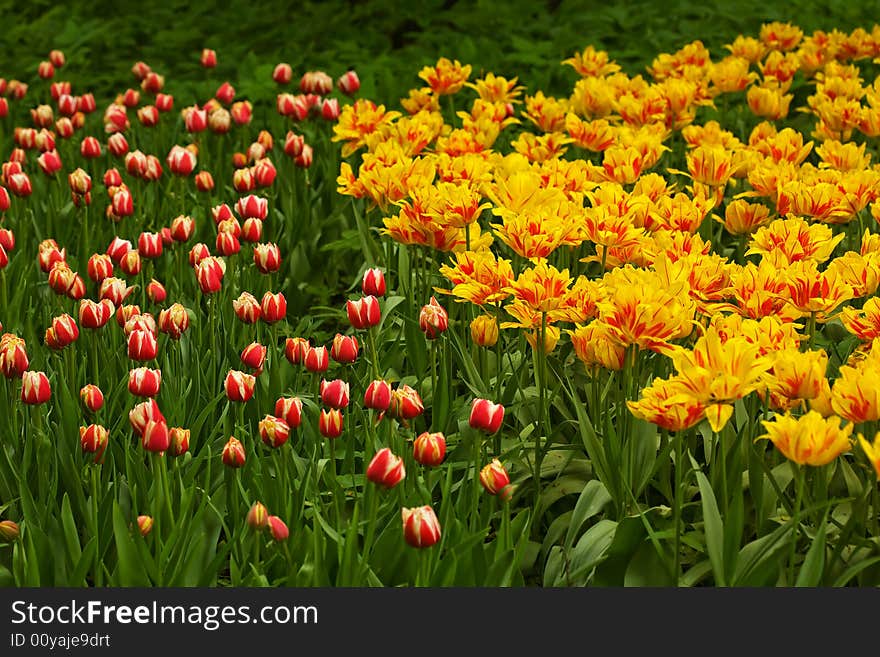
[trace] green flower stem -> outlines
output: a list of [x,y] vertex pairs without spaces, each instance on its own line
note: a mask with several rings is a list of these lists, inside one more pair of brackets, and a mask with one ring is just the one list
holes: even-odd
[[99,516],[99,497],[98,497],[100,473],[100,465],[94,464],[90,467],[91,473],[90,479],[92,510],[92,533],[95,538],[96,547],[93,572],[93,583],[95,587],[99,587],[103,585],[103,576],[101,560],[101,544],[99,532],[100,523]]
[[684,464],[682,438],[681,431],[675,431],[674,441],[675,463],[675,481],[673,510],[674,524],[674,560],[673,569],[674,579],[673,586],[679,586],[681,571],[680,561],[681,559],[681,530],[683,498],[683,493],[682,488],[683,484]]
[[798,540],[799,527],[805,486],[805,468],[796,464],[791,461],[791,465],[796,483],[796,496],[794,510],[792,515],[793,523],[788,564],[788,586],[794,586],[795,578],[795,563],[796,551]]

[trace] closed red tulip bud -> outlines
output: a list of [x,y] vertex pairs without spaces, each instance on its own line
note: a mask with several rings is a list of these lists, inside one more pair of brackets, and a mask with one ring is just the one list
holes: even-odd
[[[237,152],[232,155],[232,162],[233,168],[237,170],[247,167],[248,163],[247,156],[243,153]],[[236,181],[235,176],[233,176],[233,180],[234,186]],[[251,176],[252,178],[252,172],[250,172]]]
[[159,394],[161,386],[161,371],[157,369],[153,369],[143,367],[130,370],[129,374],[128,389],[131,394],[143,397],[154,397]]
[[249,195],[239,199],[235,205],[235,212],[243,219],[254,217],[264,221],[268,213],[268,199],[254,195]]
[[138,250],[131,250],[124,255],[120,260],[119,267],[124,274],[128,276],[136,276],[142,271],[142,262],[140,254]]
[[164,420],[149,420],[144,427],[141,437],[141,443],[143,448],[149,452],[159,453],[167,451],[170,445],[170,435],[167,424]]
[[234,312],[239,320],[246,324],[254,324],[260,319],[261,311],[259,302],[248,292],[243,292],[239,297],[232,302]]
[[370,481],[387,489],[391,489],[400,483],[405,477],[405,469],[403,459],[393,454],[389,448],[383,448],[376,453],[368,466],[366,473],[366,478]]
[[498,459],[493,459],[491,463],[482,468],[479,474],[479,480],[484,489],[491,495],[496,495],[510,483],[509,475],[504,467]]
[[241,249],[241,245],[239,240],[233,232],[222,231],[218,233],[215,244],[216,251],[223,256],[230,256],[239,253]]
[[349,70],[337,79],[337,88],[343,93],[349,96],[353,95],[360,89],[360,81],[357,73],[353,70]]
[[107,150],[115,157],[121,157],[128,153],[128,143],[125,137],[122,133],[114,133],[109,136],[107,142]]
[[259,244],[254,247],[253,254],[254,263],[259,271],[264,274],[268,274],[276,271],[280,268],[281,258],[280,250],[276,244],[271,243],[269,244]]
[[308,144],[304,144],[301,152],[294,160],[295,165],[301,168],[308,168],[311,166],[313,159],[313,148]]
[[285,139],[284,150],[285,154],[292,158],[295,158],[301,154],[305,143],[305,139],[302,135],[298,135],[289,130]]
[[174,244],[174,240],[171,234],[169,227],[162,227],[160,230],[161,239],[164,247],[172,246]]
[[293,73],[290,64],[284,63],[278,63],[273,71],[272,77],[275,82],[284,85],[291,83]]
[[179,340],[183,334],[189,328],[190,322],[189,315],[184,307],[180,303],[176,303],[168,308],[160,311],[158,324],[161,331],[169,336],[172,340]]
[[64,54],[62,50],[52,49],[49,54],[49,60],[55,68],[61,68],[66,64],[66,59]]
[[264,129],[259,132],[257,139],[257,143],[261,144],[265,149],[266,153],[274,149],[274,138],[269,131]]
[[329,355],[325,346],[318,346],[316,347],[308,347],[304,354],[303,363],[307,371],[315,373],[325,372],[329,366]]
[[261,301],[261,312],[262,320],[270,324],[277,322],[285,318],[287,310],[287,304],[283,293],[274,294],[270,292],[266,292]]
[[296,428],[300,426],[302,419],[302,401],[296,397],[289,397],[285,398],[279,398],[276,402],[274,409],[275,416],[283,419],[290,428]]
[[351,300],[347,301],[346,307],[348,318],[353,328],[358,329],[366,329],[378,325],[381,319],[381,312],[378,300],[375,296],[368,295],[355,301]]
[[140,92],[135,89],[129,88],[123,93],[122,98],[122,103],[125,107],[129,108],[133,108],[137,106],[140,101]]
[[127,354],[130,359],[138,361],[146,361],[156,359],[158,347],[155,336],[150,331],[135,330],[128,336],[127,345]]
[[154,522],[152,517],[148,515],[138,515],[137,520],[138,530],[142,537],[146,537],[151,532],[153,528]]
[[354,336],[345,336],[337,333],[331,346],[330,353],[330,357],[335,361],[339,363],[346,364],[354,363],[357,359],[359,346],[357,340]]
[[99,290],[99,295],[102,300],[107,299],[113,302],[113,307],[120,307],[133,289],[128,287],[125,281],[116,277],[108,277],[101,282]]
[[189,264],[193,267],[197,267],[201,262],[203,260],[211,255],[209,248],[203,243],[198,243],[193,246],[188,255]]
[[146,127],[153,127],[157,125],[159,121],[159,113],[157,108],[153,105],[147,105],[137,109],[137,118],[142,125]]
[[113,275],[114,270],[111,258],[105,254],[94,254],[88,259],[87,270],[89,278],[94,282],[99,283],[105,279]]
[[170,231],[172,239],[177,242],[187,242],[193,235],[195,228],[195,222],[193,218],[187,215],[180,215],[172,220]]
[[225,105],[232,103],[236,93],[234,87],[228,82],[224,82],[217,90],[215,93],[215,98]]
[[222,221],[217,224],[218,233],[228,233],[233,235],[237,238],[241,236],[242,229],[236,218],[233,217]]
[[4,334],[0,339],[0,370],[6,379],[20,378],[27,369],[29,364],[25,341],[11,334]]
[[364,399],[364,406],[367,408],[382,411],[387,411],[391,403],[392,389],[390,382],[382,380],[374,380],[368,386],[365,392]]
[[217,59],[216,52],[212,49],[208,49],[206,48],[202,50],[201,57],[200,61],[202,66],[206,68],[212,68],[216,67],[217,63]]
[[494,434],[499,430],[503,421],[504,413],[504,409],[503,405],[494,403],[488,400],[479,398],[473,400],[469,421],[470,427],[481,430],[489,434]]
[[209,171],[201,171],[195,175],[195,179],[196,189],[201,192],[209,192],[213,190],[215,185],[212,175]]
[[160,421],[164,423],[165,419],[155,399],[151,398],[149,400],[139,403],[129,411],[129,420],[133,430],[138,436],[142,436],[147,425],[151,421],[159,422]]
[[441,528],[435,512],[431,506],[426,505],[421,507],[403,508],[401,512],[404,538],[408,545],[418,548],[424,548],[431,547],[441,539]]
[[63,314],[52,319],[52,328],[58,340],[66,346],[77,340],[79,336],[79,330],[73,318],[68,314]]
[[[55,130],[60,138],[64,139],[68,139],[72,137],[75,131],[72,121],[67,117],[60,117],[55,124]],[[0,118],[3,118],[2,104],[5,99],[0,99]]]
[[80,398],[83,405],[89,412],[94,413],[98,412],[103,407],[104,401],[104,396],[99,387],[93,384],[88,384],[80,389]]
[[114,311],[114,304],[109,300],[103,300],[97,303],[89,299],[84,299],[80,301],[79,316],[79,323],[85,328],[94,330],[102,327],[107,324]]
[[249,368],[253,370],[261,371],[265,362],[267,350],[266,347],[256,342],[252,342],[241,351],[240,358],[241,362]]
[[300,337],[287,338],[285,344],[285,355],[289,362],[294,365],[304,363],[305,354],[311,347],[308,339]]
[[62,166],[60,157],[56,151],[52,150],[52,151],[43,152],[37,159],[38,164],[43,172],[47,175],[52,176],[60,170]]
[[335,98],[326,98],[322,101],[321,108],[321,115],[323,119],[330,121],[337,120],[340,114],[339,101]]
[[0,97],[0,118],[7,118],[9,111],[9,106],[7,98]]
[[189,429],[175,427],[170,429],[169,433],[170,441],[170,451],[172,456],[177,457],[181,456],[189,450],[189,445],[191,433]]
[[437,302],[433,295],[429,303],[422,307],[419,317],[419,323],[420,327],[427,339],[431,340],[435,339],[448,328],[448,315],[446,310]]
[[198,284],[203,294],[212,294],[217,292],[221,289],[223,276],[225,273],[226,266],[224,261],[214,256],[208,256],[201,260],[196,268],[196,273]]
[[[140,313],[132,311],[129,315],[123,325],[123,330],[127,339],[134,331],[143,331],[152,334],[154,337],[158,335],[158,330],[156,322],[152,315],[148,313]],[[130,308],[137,310],[137,306],[127,306],[120,309],[121,310]],[[117,321],[122,314],[124,313],[118,313]]]
[[393,391],[391,397],[388,412],[393,418],[406,421],[414,418],[424,412],[424,406],[422,400],[416,390],[405,384],[403,384]]
[[429,467],[436,467],[442,464],[446,453],[446,443],[445,436],[440,432],[428,433],[430,432],[424,432],[415,439],[413,446],[413,454],[414,460],[422,465]]
[[263,443],[272,448],[278,448],[285,444],[289,438],[290,428],[285,420],[271,415],[267,415],[259,423],[259,432]]
[[34,123],[38,128],[43,128],[51,126],[51,125],[54,120],[54,113],[51,106],[47,105],[39,105],[39,106],[31,110],[31,116]]
[[319,418],[319,431],[323,437],[333,439],[337,438],[343,433],[343,414],[341,410],[337,409],[322,409]]
[[261,531],[268,526],[268,512],[266,508],[260,501],[253,503],[246,516],[246,524],[252,529],[256,531]]
[[45,373],[41,371],[24,371],[22,374],[22,380],[21,401],[26,404],[33,405],[38,405],[47,402],[51,396],[51,387],[48,379]]
[[76,275],[65,262],[61,261],[55,263],[49,273],[48,282],[49,286],[56,294],[65,295],[70,291],[74,284]]
[[252,217],[245,220],[243,225],[241,228],[241,240],[252,243],[256,243],[260,241],[262,237],[263,227],[263,223],[260,219]]
[[296,99],[294,95],[289,93],[282,93],[277,95],[276,100],[276,109],[279,114],[286,117],[294,115]]
[[235,217],[233,216],[232,210],[226,203],[212,207],[211,212],[216,225],[224,221]]
[[99,141],[93,136],[86,136],[80,144],[80,151],[82,156],[87,159],[94,159],[101,156],[101,146]]
[[300,90],[304,93],[312,93],[322,95],[330,93],[333,88],[333,80],[325,73],[321,71],[308,71],[302,77],[299,86]]
[[93,93],[85,93],[77,98],[77,109],[78,113],[88,114],[94,112],[97,106]]
[[18,540],[20,536],[20,528],[18,524],[10,520],[0,521],[0,543],[12,543]]
[[230,437],[222,452],[221,458],[224,465],[234,468],[241,468],[245,463],[246,459],[246,455],[244,447],[242,443],[234,437]]
[[195,133],[204,131],[207,127],[207,112],[195,106],[184,109],[183,112],[185,127],[188,132]]
[[230,113],[234,122],[238,125],[245,125],[250,123],[252,119],[252,104],[248,101],[238,101],[231,106]]
[[154,279],[151,280],[147,287],[147,295],[151,302],[155,304],[160,304],[164,302],[167,296],[167,292],[162,284]]
[[151,71],[151,72],[147,74],[141,82],[141,89],[146,93],[156,95],[164,86],[165,81],[163,76]]
[[168,94],[158,93],[156,97],[155,105],[159,112],[165,113],[170,112],[173,108],[174,100],[173,95]]
[[54,328],[50,327],[45,331],[44,338],[44,342],[46,346],[53,350],[60,350],[66,347],[68,344],[59,339],[56,335]]
[[125,254],[132,250],[132,244],[128,240],[124,240],[118,237],[114,237],[113,241],[109,245],[106,252],[114,263],[119,264],[119,263]]
[[233,174],[233,188],[238,192],[244,192],[253,191],[256,187],[256,182],[251,168],[239,168]]
[[38,66],[38,74],[40,78],[45,79],[50,79],[54,76],[55,72],[55,68],[53,64],[49,61],[42,61]]
[[289,537],[289,531],[288,527],[280,517],[272,515],[268,519],[268,525],[273,541],[280,542],[286,541]]
[[163,170],[160,161],[155,155],[147,155],[145,168],[142,174],[143,179],[149,181],[155,181],[162,177]]
[[32,185],[30,179],[26,173],[20,172],[7,177],[7,185],[10,191],[17,197],[26,197],[32,194]]
[[189,176],[195,168],[197,163],[197,158],[191,151],[177,145],[174,145],[170,151],[166,159],[169,169],[173,174],[181,176]]
[[133,199],[130,191],[126,188],[120,188],[113,196],[111,203],[112,210],[114,214],[120,217],[130,216],[133,212]]
[[6,251],[10,252],[14,250],[15,244],[15,239],[14,234],[10,229],[6,229],[0,228],[0,247],[4,248]]
[[364,295],[369,295],[377,297],[381,297],[385,295],[386,291],[386,284],[384,274],[380,268],[370,268],[365,271],[362,280],[362,290]]
[[230,401],[237,402],[246,402],[250,400],[254,393],[256,377],[237,370],[230,370],[227,375],[224,382],[224,386],[227,397]]
[[0,186],[0,213],[4,212],[8,210],[10,206],[11,199],[10,199],[8,190],[4,187]]
[[26,95],[29,85],[18,80],[10,80],[8,84],[8,92],[13,99],[20,100]]
[[88,427],[82,426],[79,428],[81,448],[83,453],[90,454],[94,454],[95,462],[100,463],[104,452],[108,444],[109,436],[109,432],[105,427],[95,424],[90,424]]
[[272,185],[277,175],[277,171],[270,159],[265,158],[258,161],[254,167],[254,176],[255,182],[258,187],[268,187]]
[[349,384],[339,379],[328,381],[322,380],[320,387],[320,394],[322,402],[326,405],[336,409],[341,409],[348,406],[350,398],[350,393]]

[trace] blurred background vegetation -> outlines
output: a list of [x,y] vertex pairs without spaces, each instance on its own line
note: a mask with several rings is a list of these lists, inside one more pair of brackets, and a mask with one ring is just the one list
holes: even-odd
[[716,59],[726,54],[722,47],[740,34],[757,35],[762,23],[777,20],[796,22],[808,34],[815,30],[869,28],[880,19],[876,3],[847,0],[768,2],[764,0],[630,0],[626,2],[566,1],[420,0],[416,3],[360,0],[286,3],[249,0],[199,4],[185,0],[159,0],[131,4],[105,0],[58,3],[53,0],[0,1],[0,22],[3,47],[0,51],[0,77],[36,80],[37,65],[53,47],[64,50],[70,63],[58,78],[72,81],[75,92],[93,91],[100,101],[135,83],[129,68],[140,59],[165,76],[170,93],[205,92],[205,76],[198,59],[203,46],[218,52],[218,66],[210,78],[227,77],[242,95],[255,101],[272,98],[277,91],[270,75],[276,62],[290,62],[297,77],[306,70],[323,69],[335,77],[354,66],[362,79],[362,95],[393,104],[412,87],[419,86],[418,70],[445,55],[473,65],[475,76],[487,70],[507,77],[518,75],[529,91],[539,90],[567,95],[577,74],[559,62],[590,44],[605,50],[630,74],[641,73],[660,52],[672,52],[696,38],[703,41]]

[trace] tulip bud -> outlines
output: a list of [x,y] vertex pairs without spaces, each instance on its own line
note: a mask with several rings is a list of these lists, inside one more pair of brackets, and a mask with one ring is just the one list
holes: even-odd
[[54,76],[55,72],[55,68],[53,64],[49,61],[42,61],[38,66],[38,74],[40,78],[45,79],[50,79]]
[[230,370],[225,378],[224,385],[227,397],[230,401],[237,402],[246,402],[250,400],[254,394],[255,384],[255,377],[237,370]]
[[52,319],[52,329],[56,337],[63,346],[67,346],[77,340],[79,336],[79,330],[73,318],[67,314],[63,314]]
[[239,199],[235,205],[235,212],[243,219],[254,217],[264,221],[268,213],[268,199],[253,195],[249,195]]
[[504,413],[504,409],[503,405],[494,403],[488,400],[479,398],[473,400],[472,407],[469,419],[469,423],[472,428],[478,429],[490,434],[496,433],[500,428],[503,421]]
[[370,481],[387,489],[391,489],[401,482],[405,476],[405,469],[403,459],[393,454],[389,448],[383,448],[376,453],[368,466],[366,473],[366,478]]
[[154,279],[151,280],[147,287],[147,295],[151,302],[155,304],[160,304],[164,302],[167,296],[167,292],[162,284]]
[[173,218],[170,229],[173,240],[177,242],[187,242],[193,235],[195,228],[195,222],[192,217],[185,215],[181,215]]
[[302,401],[296,397],[290,397],[286,398],[279,398],[276,402],[274,410],[275,416],[284,420],[290,428],[296,428],[300,426],[302,418]]
[[404,539],[411,547],[424,548],[431,547],[441,539],[441,529],[435,513],[431,506],[426,506],[411,508],[403,508],[401,511]]
[[233,188],[239,192],[245,192],[254,190],[256,187],[256,182],[254,178],[252,169],[248,168],[240,168],[235,171],[233,175]]
[[126,188],[121,188],[112,196],[111,206],[113,213],[119,217],[130,216],[133,212],[133,199],[130,191]]
[[80,398],[83,405],[89,412],[96,413],[103,407],[104,401],[104,396],[99,387],[93,384],[88,384],[80,389]]
[[165,113],[170,112],[173,108],[174,100],[173,95],[160,93],[156,95],[155,105],[159,112]]
[[308,144],[304,144],[299,155],[294,158],[295,165],[301,168],[308,168],[311,166],[313,159],[313,148]]
[[322,95],[330,93],[333,88],[333,80],[326,73],[319,71],[308,71],[302,77],[299,86],[300,90],[304,93],[312,93]]
[[353,328],[358,329],[366,329],[379,324],[381,319],[381,311],[379,305],[378,300],[375,296],[369,295],[355,301],[351,300],[347,301],[346,308],[349,320]]
[[269,158],[263,158],[258,161],[254,167],[253,173],[255,182],[258,187],[268,187],[272,185],[277,175],[277,170]]
[[190,320],[187,310],[180,303],[175,303],[167,309],[160,311],[158,323],[161,331],[169,336],[172,340],[179,340],[184,332],[189,328]]
[[20,529],[18,524],[10,520],[0,521],[0,543],[12,543],[18,540],[20,535]]
[[65,262],[59,261],[53,265],[49,273],[48,282],[49,286],[56,294],[63,295],[67,294],[73,285],[76,275]]
[[129,412],[129,419],[132,429],[138,436],[142,436],[147,425],[150,421],[159,422],[165,422],[165,419],[155,399],[151,398],[148,400],[140,403],[134,406]]
[[23,172],[15,173],[7,178],[7,184],[9,189],[16,197],[26,197],[31,195],[32,191],[32,184],[27,174]]
[[326,98],[322,100],[321,109],[321,116],[324,120],[331,121],[337,120],[340,114],[340,111],[338,99],[334,98]]
[[234,255],[240,252],[241,246],[237,237],[233,232],[225,231],[220,231],[217,236],[215,244],[216,250],[221,256],[229,256]]
[[202,50],[201,57],[200,61],[202,66],[206,68],[212,68],[216,67],[217,63],[217,59],[216,52],[212,49],[208,49],[206,48]]
[[420,328],[428,340],[435,339],[448,328],[448,313],[436,300],[433,295],[429,303],[422,307],[419,317],[419,322]]
[[267,351],[266,347],[256,342],[253,342],[245,347],[240,356],[242,363],[250,369],[261,371],[264,365]]
[[337,86],[341,92],[349,96],[353,96],[360,88],[360,81],[357,73],[353,70],[349,70],[337,79]]
[[132,244],[127,240],[123,240],[117,236],[115,237],[106,250],[106,254],[109,255],[112,261],[117,264],[121,261],[122,257],[132,249]]
[[198,243],[193,246],[188,255],[189,264],[193,267],[197,267],[200,263],[203,260],[211,255],[209,248],[203,243]]
[[495,495],[511,482],[509,476],[504,467],[498,459],[493,459],[491,463],[482,468],[479,474],[479,480],[484,489],[491,495]]
[[273,72],[272,77],[275,82],[279,84],[285,85],[290,83],[293,75],[292,68],[288,63],[278,63]]
[[367,408],[382,411],[387,411],[391,402],[392,390],[390,382],[382,380],[374,380],[368,386],[365,392],[364,401],[364,406]]
[[47,175],[52,176],[60,170],[62,166],[62,162],[56,150],[51,150],[42,153],[37,159],[38,164],[43,172]]
[[322,380],[320,387],[320,396],[323,403],[328,406],[335,409],[341,409],[348,406],[350,397],[349,384],[339,379],[330,381]]
[[263,443],[270,447],[275,448],[281,447],[289,439],[290,428],[285,420],[271,415],[267,415],[259,423],[259,432]]
[[[73,136],[75,129],[71,120],[71,119],[65,116],[56,120],[55,125],[55,129],[61,139],[68,139]],[[0,99],[0,118],[4,117],[3,116],[2,106],[6,99]]]
[[253,248],[253,258],[255,265],[260,272],[264,274],[273,273],[279,269],[281,260],[280,250],[276,244],[273,243],[269,244],[259,244]]
[[173,174],[185,177],[191,175],[197,164],[197,159],[193,152],[175,144],[170,151],[166,159],[169,169]]
[[172,456],[177,457],[181,456],[189,450],[189,443],[191,434],[190,430],[176,427],[170,429],[169,433],[170,441],[170,451]]
[[79,316],[79,322],[85,328],[94,330],[101,328],[107,324],[114,311],[114,304],[109,300],[103,300],[97,303],[89,299],[83,299],[80,301]]
[[14,234],[11,229],[6,229],[0,228],[0,246],[9,252],[13,251],[15,247],[15,238]]
[[153,105],[147,105],[137,109],[137,118],[142,125],[146,127],[152,127],[158,124],[159,120],[159,113],[157,108]]
[[260,318],[261,314],[261,310],[259,302],[248,292],[243,292],[239,297],[232,302],[234,312],[239,320],[246,324],[252,324],[257,322]]
[[156,94],[163,89],[165,81],[163,76],[151,71],[144,78],[141,82],[141,89],[146,93],[155,95]]
[[159,393],[161,385],[161,371],[157,369],[150,369],[146,367],[137,368],[130,371],[129,376],[128,389],[131,394],[143,397],[154,397]]
[[160,257],[163,251],[163,243],[160,233],[156,233],[142,232],[138,239],[138,251],[143,257],[153,259]]
[[81,448],[83,453],[94,454],[95,463],[100,463],[104,452],[107,446],[109,437],[109,433],[107,429],[100,425],[92,424],[87,427],[79,427]]
[[337,409],[329,409],[331,410],[322,409],[319,418],[319,431],[323,437],[333,439],[337,438],[343,433],[343,414],[341,410]]
[[285,318],[287,310],[287,304],[283,293],[274,294],[270,292],[266,292],[263,297],[261,303],[261,312],[262,320],[270,324],[277,322]]
[[418,393],[410,386],[405,384],[400,386],[392,392],[388,412],[393,418],[404,421],[412,419],[421,414],[424,410],[423,403]]
[[337,333],[331,346],[330,353],[330,357],[335,361],[339,363],[346,364],[354,363],[357,359],[359,346],[357,340],[354,336],[345,336]]
[[81,155],[87,159],[94,159],[101,156],[101,145],[95,137],[91,136],[87,136],[82,140],[80,147]]
[[115,157],[123,157],[128,151],[129,146],[125,137],[122,133],[114,133],[109,136],[107,142],[107,150]]
[[288,539],[289,535],[289,530],[286,524],[277,516],[269,516],[268,521],[268,526],[273,539],[277,542],[282,542]]
[[21,401],[26,404],[33,405],[39,405],[47,402],[51,396],[51,389],[49,381],[45,373],[40,371],[24,371],[22,374],[22,380]]
[[225,105],[230,104],[234,99],[236,93],[234,87],[227,81],[220,86],[215,93],[215,98]]
[[497,319],[491,315],[479,315],[471,321],[470,326],[471,337],[475,344],[482,347],[493,347],[497,343],[499,332]]
[[142,537],[146,537],[151,532],[153,528],[154,522],[152,517],[148,515],[138,515],[137,520],[138,530]]
[[122,103],[125,107],[130,108],[136,107],[140,101],[140,93],[137,89],[128,88],[122,96]]
[[[241,240],[251,243],[256,243],[260,241],[262,237],[263,227],[263,223],[260,219],[251,217],[245,220],[241,228]],[[277,254],[278,260],[278,264],[280,267],[280,249]],[[275,263],[270,262],[270,266]]]
[[372,268],[365,270],[362,281],[362,288],[363,294],[377,297],[381,297],[385,295],[386,291],[386,284],[384,274],[380,268]]
[[217,292],[221,289],[223,276],[225,274],[226,266],[224,261],[214,256],[208,256],[201,260],[196,268],[196,275],[198,283],[203,294],[212,294]]
[[245,125],[250,123],[252,119],[252,105],[250,101],[239,101],[232,104],[230,111],[233,121],[238,125]]
[[224,465],[234,468],[241,468],[245,463],[246,459],[246,455],[244,447],[242,443],[234,437],[230,437],[222,452],[221,458]]
[[62,50],[52,49],[49,54],[49,61],[53,64],[55,68],[61,68],[66,64],[66,59],[64,54]]
[[212,175],[209,171],[201,171],[195,175],[195,179],[196,189],[201,192],[209,192],[214,189],[215,185]]
[[140,361],[147,361],[155,359],[157,355],[158,345],[155,337],[150,331],[135,330],[128,336],[127,345],[127,351],[129,359]]
[[268,526],[268,512],[266,508],[260,501],[254,503],[248,512],[246,518],[246,522],[249,527],[256,531],[261,531]]
[[[141,331],[149,333],[155,337],[158,333],[156,321],[151,314],[134,312],[138,308],[135,306],[125,306],[119,310],[134,309],[128,316],[123,325],[123,330],[127,339],[134,331]],[[125,313],[118,313],[117,321]]]
[[142,266],[141,256],[138,250],[130,250],[120,260],[119,267],[124,274],[128,276],[136,276],[141,272]]
[[291,131],[289,131],[286,136],[285,140],[284,149],[285,154],[292,158],[298,157],[302,152],[305,143],[304,136],[295,134]]
[[[544,339],[544,353],[549,354],[554,350],[560,337],[560,331],[556,326],[547,325]],[[536,330],[527,332],[525,337],[532,349],[537,349],[538,341],[540,337],[540,331]]]
[[415,439],[413,446],[413,454],[414,460],[422,465],[430,467],[436,467],[443,463],[446,452],[446,443],[445,436],[440,432],[428,433],[430,432],[424,432]]
[[300,337],[287,338],[285,342],[285,356],[291,364],[296,365],[303,363],[306,352],[311,346],[308,339]]
[[162,420],[149,420],[144,427],[141,437],[142,446],[146,451],[159,453],[167,451],[170,445],[170,434],[166,423],[163,418]]
[[207,112],[194,106],[183,110],[184,122],[186,130],[191,133],[196,133],[204,131],[207,127]]
[[321,346],[309,347],[305,350],[303,360],[304,365],[308,372],[319,373],[326,371],[329,366],[329,356],[326,347]]

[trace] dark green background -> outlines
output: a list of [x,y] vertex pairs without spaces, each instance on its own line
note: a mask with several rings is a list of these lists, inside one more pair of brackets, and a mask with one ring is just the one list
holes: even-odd
[[398,2],[269,2],[234,0],[226,6],[165,0],[130,3],[104,1],[62,3],[46,0],[0,0],[0,77],[34,80],[38,63],[54,46],[68,54],[69,65],[58,78],[72,80],[75,92],[94,90],[99,99],[134,83],[130,66],[141,58],[165,76],[171,93],[182,93],[187,85],[206,79],[198,60],[202,47],[216,48],[220,62],[210,79],[231,79],[240,93],[255,100],[273,97],[277,91],[269,76],[276,62],[289,61],[297,77],[305,70],[323,68],[335,77],[349,67],[356,67],[363,81],[363,94],[391,103],[419,84],[418,69],[444,55],[473,65],[475,74],[489,70],[505,76],[517,75],[530,90],[567,94],[577,74],[558,62],[590,44],[605,49],[630,74],[640,73],[659,52],[670,52],[699,37],[718,59],[726,53],[721,47],[740,34],[756,35],[763,21],[782,20],[795,22],[809,34],[816,29],[849,31],[859,25],[869,30],[878,19],[877,3],[840,0],[826,2],[743,0],[592,2],[551,1],[539,2],[440,1]]

